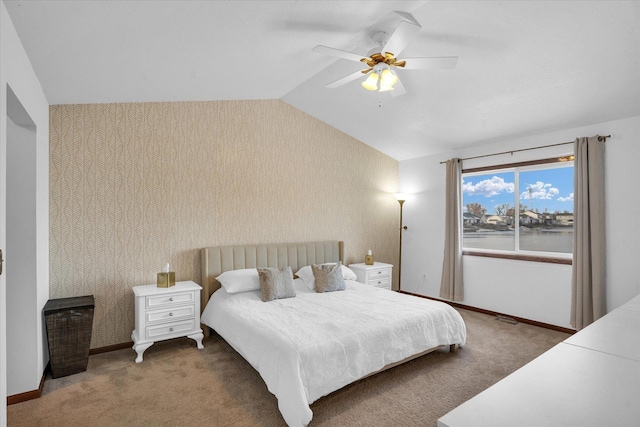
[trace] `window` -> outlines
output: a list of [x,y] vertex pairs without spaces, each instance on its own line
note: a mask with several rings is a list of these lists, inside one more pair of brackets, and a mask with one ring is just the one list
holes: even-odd
[[521,256],[568,258],[572,251],[573,239],[573,163],[572,158],[552,159],[486,168],[463,170],[462,178],[463,236],[463,247],[465,253],[508,254]]

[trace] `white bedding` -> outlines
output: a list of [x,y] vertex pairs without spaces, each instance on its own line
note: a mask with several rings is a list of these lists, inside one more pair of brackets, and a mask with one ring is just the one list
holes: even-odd
[[466,329],[460,314],[447,304],[376,288],[353,281],[346,281],[348,290],[320,294],[308,289],[300,279],[295,279],[296,297],[262,303],[259,290],[229,295],[223,288],[213,294],[201,317],[201,321],[215,330],[259,372],[271,393],[277,397],[280,411],[288,426],[305,426],[313,419],[309,405],[318,399],[388,365],[437,346],[454,344],[465,345]]

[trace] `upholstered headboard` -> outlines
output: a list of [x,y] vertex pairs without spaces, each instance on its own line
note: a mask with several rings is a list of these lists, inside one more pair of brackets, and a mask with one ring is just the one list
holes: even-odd
[[344,261],[344,245],[342,241],[324,241],[324,242],[290,243],[255,245],[210,247],[201,249],[202,282],[201,311],[204,309],[210,297],[221,286],[215,278],[223,272],[236,269],[273,267],[277,268],[290,266],[294,273],[300,268],[307,265],[331,262]]

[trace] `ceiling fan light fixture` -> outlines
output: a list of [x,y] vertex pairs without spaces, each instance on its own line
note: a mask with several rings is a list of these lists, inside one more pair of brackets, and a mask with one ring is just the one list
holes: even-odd
[[375,91],[379,88],[378,87],[377,85],[379,76],[377,72],[371,72],[365,81],[362,82],[362,86],[366,89],[371,91]]

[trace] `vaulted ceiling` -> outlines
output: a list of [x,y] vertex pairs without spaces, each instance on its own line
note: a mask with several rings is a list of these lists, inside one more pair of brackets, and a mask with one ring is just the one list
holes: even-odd
[[[255,99],[280,99],[396,159],[403,160],[467,146],[640,115],[640,1],[230,1],[4,1],[50,104]],[[380,31],[391,33],[402,18],[393,11],[409,12],[423,26],[399,57],[459,56],[458,66],[452,70],[400,70],[398,74],[408,93],[399,96],[363,90],[358,80],[332,90],[324,86],[363,67],[356,62],[328,57],[311,51],[314,46],[321,44],[366,55],[376,45],[371,36]]]

